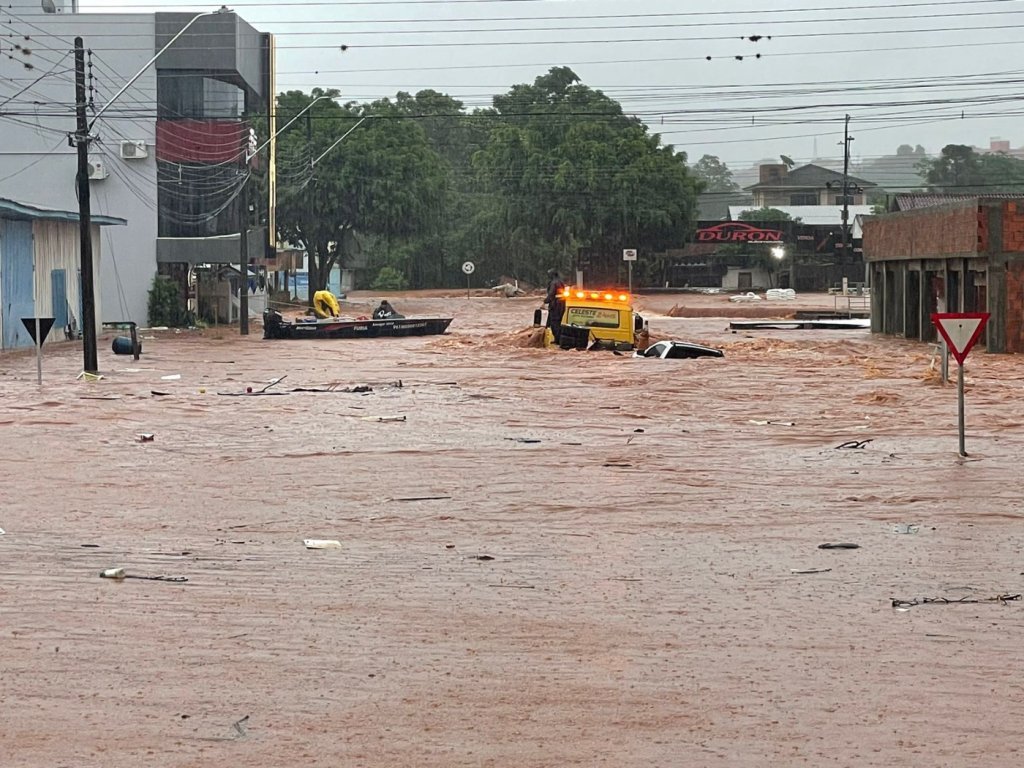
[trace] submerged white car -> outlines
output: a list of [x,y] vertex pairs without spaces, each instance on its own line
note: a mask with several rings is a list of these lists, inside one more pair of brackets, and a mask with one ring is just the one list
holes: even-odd
[[635,352],[635,357],[670,359],[690,359],[704,357],[724,357],[724,351],[688,342],[674,341],[660,341],[648,347],[644,350]]

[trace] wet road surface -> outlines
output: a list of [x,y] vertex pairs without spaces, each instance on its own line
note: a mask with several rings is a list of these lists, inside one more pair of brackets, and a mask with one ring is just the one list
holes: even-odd
[[[726,358],[675,362],[525,347],[536,299],[392,298],[405,314],[454,313],[456,320],[445,337],[367,341],[267,341],[223,328],[147,338],[140,362],[101,349],[102,382],[76,382],[80,351],[50,351],[40,391],[31,355],[0,355],[0,752],[4,768],[59,766],[823,766],[1014,766],[1022,761],[1024,604],[995,602],[891,608],[891,598],[983,598],[1024,591],[1024,516],[1019,464],[1024,438],[1023,365],[1017,357],[975,354],[968,360],[968,460],[956,456],[956,389],[939,385],[928,346],[848,331],[728,332],[726,319],[665,316],[680,300],[697,308],[722,306],[722,296],[643,299],[654,338],[681,338],[722,347]],[[134,575],[187,577],[187,583],[98,577],[114,566]],[[372,386],[370,393],[295,393],[292,387]],[[268,396],[233,397],[284,375]],[[339,549],[308,550],[307,538],[337,539]],[[819,550],[825,542],[857,542],[859,550]]]

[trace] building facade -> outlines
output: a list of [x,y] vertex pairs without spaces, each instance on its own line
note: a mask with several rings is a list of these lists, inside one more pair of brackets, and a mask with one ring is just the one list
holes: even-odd
[[1024,201],[1010,198],[975,198],[964,201],[868,218],[864,221],[864,250],[872,285],[872,331],[926,341],[935,341],[938,335],[930,319],[933,312],[991,312],[991,317],[982,340],[989,352],[1024,352]]
[[[43,209],[0,198],[0,350],[32,346],[33,342],[22,318],[49,317],[54,319],[53,329],[46,340],[51,341],[73,335],[82,328],[82,300],[80,276],[80,230],[77,212]],[[94,275],[98,275],[102,256],[101,227],[126,224],[126,220],[96,215],[91,221]],[[102,302],[97,300],[96,326],[99,331]]]
[[[808,164],[792,170],[786,164],[770,164],[759,166],[759,183],[744,188],[754,196],[754,208],[800,206],[844,206],[843,174],[814,164]],[[866,191],[876,187],[874,183],[848,175],[846,179],[848,197],[847,204],[851,206],[866,204]]]
[[0,10],[5,28],[32,41],[0,60],[0,195],[45,208],[77,211],[75,150],[66,137],[75,132],[73,54],[74,37],[82,36],[87,51],[87,111],[90,121],[140,69],[144,73],[96,120],[89,149],[91,208],[94,215],[124,218],[128,225],[105,229],[98,280],[105,320],[148,321],[148,292],[158,271],[177,277],[185,288],[193,264],[239,262],[241,226],[249,224],[249,252],[254,260],[273,250],[273,145],[250,161],[249,151],[272,135],[273,41],[230,11],[197,19],[170,48],[147,67],[147,62],[195,17],[194,13],[117,14],[77,14],[57,0],[56,12]]

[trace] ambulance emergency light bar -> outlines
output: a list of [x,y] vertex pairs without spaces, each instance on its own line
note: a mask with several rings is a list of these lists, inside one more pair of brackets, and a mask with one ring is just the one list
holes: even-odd
[[605,292],[590,292],[579,290],[574,290],[566,286],[562,293],[563,298],[571,298],[597,300],[626,302],[630,299],[629,294],[624,293],[616,294]]

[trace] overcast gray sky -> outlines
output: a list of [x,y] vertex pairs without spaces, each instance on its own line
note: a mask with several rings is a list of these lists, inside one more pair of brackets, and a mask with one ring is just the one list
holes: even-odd
[[[338,87],[347,98],[366,100],[429,87],[452,94],[470,105],[488,105],[491,95],[561,64],[572,67],[586,84],[605,90],[694,160],[706,153],[715,154],[737,169],[783,153],[803,161],[815,156],[839,156],[843,114],[852,114],[853,156],[865,158],[892,153],[900,143],[920,144],[933,153],[949,142],[987,146],[991,136],[1022,146],[1020,87],[1024,66],[1015,62],[1023,50],[1024,2],[1013,0],[893,0],[774,0],[771,10],[758,10],[756,0],[719,0],[715,3],[672,0],[505,0],[288,2],[228,4],[258,29],[277,35],[279,89]],[[125,4],[108,0],[83,0],[82,11],[210,10],[220,5]]]

